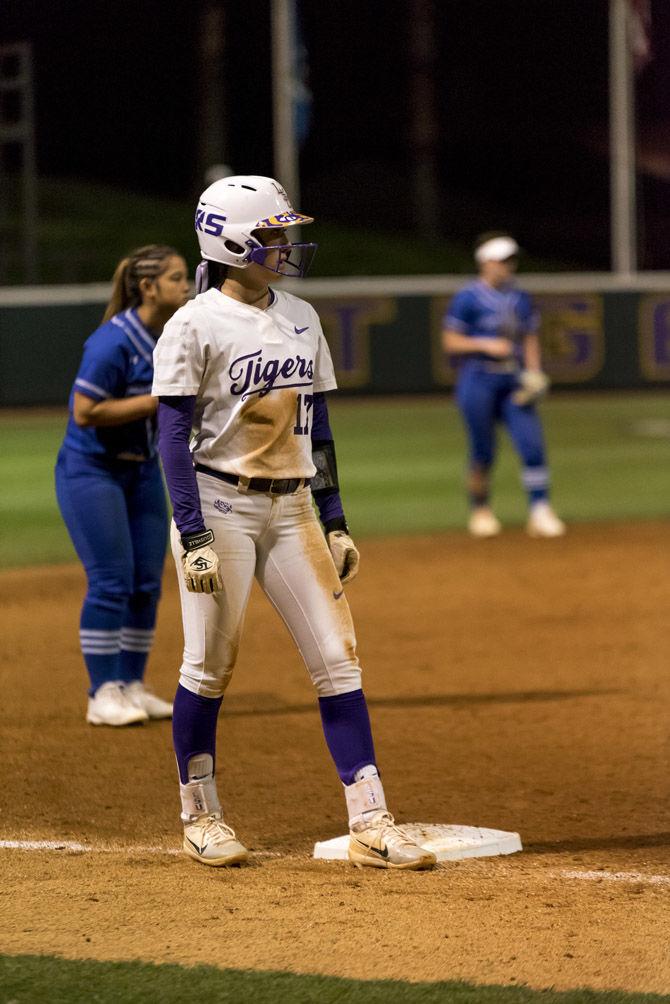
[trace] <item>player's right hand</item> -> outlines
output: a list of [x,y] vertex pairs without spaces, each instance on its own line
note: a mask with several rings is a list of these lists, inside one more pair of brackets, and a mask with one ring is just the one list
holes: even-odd
[[224,588],[219,566],[219,557],[211,546],[214,540],[213,532],[209,530],[199,534],[182,535],[181,542],[185,549],[182,559],[183,572],[187,588],[190,592],[211,594]]

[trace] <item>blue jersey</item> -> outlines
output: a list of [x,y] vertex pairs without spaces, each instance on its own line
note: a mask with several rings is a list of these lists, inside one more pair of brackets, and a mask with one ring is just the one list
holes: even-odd
[[[521,357],[521,342],[524,336],[538,331],[539,318],[528,293],[509,285],[496,289],[481,280],[475,280],[468,284],[453,297],[444,318],[444,327],[471,337],[475,340],[479,338],[504,337],[517,343],[517,357]],[[473,354],[480,359],[492,358],[483,353],[479,352],[473,344]]]
[[129,309],[114,316],[94,332],[85,342],[82,361],[70,395],[70,416],[63,445],[81,452],[101,456],[111,459],[129,459],[144,460],[156,456],[156,422],[154,417],[141,419],[117,426],[80,428],[73,419],[73,403],[75,391],[95,400],[119,399],[151,393],[153,378],[153,354],[155,339],[141,322],[135,310]]

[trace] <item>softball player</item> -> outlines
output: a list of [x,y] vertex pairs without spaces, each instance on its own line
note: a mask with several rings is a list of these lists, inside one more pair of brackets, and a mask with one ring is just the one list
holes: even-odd
[[565,526],[549,504],[549,478],[541,423],[534,404],[548,388],[548,380],[541,370],[538,318],[528,294],[514,286],[512,279],[517,264],[519,248],[515,240],[506,233],[488,233],[479,238],[474,248],[480,277],[466,286],[453,299],[444,318],[443,343],[445,351],[458,357],[460,362],[456,398],[468,433],[470,448],[468,488],[471,511],[468,527],[475,537],[492,537],[500,532],[502,526],[489,506],[490,472],[495,458],[495,426],[498,421],[504,422],[522,462],[522,481],[529,500],[528,534],[537,537],[556,537],[565,533]]
[[155,416],[157,401],[151,397],[154,347],[165,323],[190,295],[185,261],[172,247],[153,245],[140,248],[121,261],[116,270],[112,297],[101,326],[86,340],[82,361],[70,395],[70,416],[55,471],[57,501],[70,536],[87,573],[88,589],[80,617],[80,644],[90,679],[87,721],[95,725],[120,726],[171,715],[171,705],[152,694],[143,684],[145,665],[152,644],[168,528],[166,500],[155,443]]
[[[288,242],[286,228],[313,220],[294,211],[282,186],[268,177],[242,176],[219,179],[203,193],[196,214],[196,231],[204,261],[198,269],[197,296],[170,320],[156,349],[153,394],[159,397],[159,446],[174,511],[171,537],[181,596],[185,644],[174,709],[173,736],[179,773],[185,853],[206,865],[228,865],[244,861],[249,854],[224,820],[215,784],[215,744],[217,716],[236,661],[249,593],[254,576],[286,624],[306,664],[317,692],[325,738],[344,788],[350,826],[350,860],[358,865],[407,869],[432,867],[436,857],[403,836],[388,811],[377,767],[351,617],[343,587],[357,572],[359,555],[349,535],[338,488],[336,462],[325,397],[336,385],[330,354],[315,310],[302,299],[268,287],[269,278],[303,275],[317,245]],[[314,513],[315,499],[325,536]]]

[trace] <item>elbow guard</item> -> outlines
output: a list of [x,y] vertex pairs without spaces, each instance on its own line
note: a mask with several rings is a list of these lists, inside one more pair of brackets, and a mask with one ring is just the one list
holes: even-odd
[[326,534],[336,530],[341,530],[348,534],[349,532],[343,511],[340,497],[334,445],[332,440],[321,440],[313,443],[312,458],[317,471],[312,480],[312,491],[319,513],[320,518]]
[[321,493],[325,494],[339,491],[336,460],[333,440],[325,440],[313,443],[312,454],[313,462],[316,468],[316,473],[312,479],[312,492],[315,496]]

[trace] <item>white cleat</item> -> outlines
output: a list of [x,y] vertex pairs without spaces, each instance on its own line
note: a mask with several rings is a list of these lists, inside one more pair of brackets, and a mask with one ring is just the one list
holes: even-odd
[[437,860],[435,855],[407,837],[395,823],[392,815],[386,811],[380,810],[369,820],[356,824],[350,832],[348,856],[350,861],[358,867],[366,866],[389,869],[414,870],[429,869],[435,866]]
[[231,827],[224,823],[221,812],[214,812],[197,818],[184,824],[184,833],[183,848],[186,853],[196,860],[206,865],[216,867],[240,864],[248,861],[249,852],[237,839]]
[[527,533],[532,537],[554,538],[564,535],[566,531],[566,526],[559,518],[547,502],[542,501],[534,504],[531,509],[527,526]]
[[172,704],[161,699],[147,689],[142,681],[134,681],[128,684],[125,684],[124,689],[126,694],[134,706],[145,711],[149,719],[168,719],[172,717],[173,709]]
[[115,682],[107,682],[99,687],[93,697],[89,697],[86,721],[94,725],[123,726],[145,722],[149,717],[146,711],[138,707],[131,701],[122,684]]
[[472,510],[468,524],[468,529],[471,535],[478,538],[489,538],[498,535],[501,531],[502,527],[498,519],[488,506],[480,506]]

